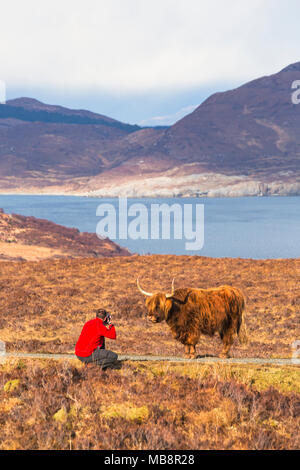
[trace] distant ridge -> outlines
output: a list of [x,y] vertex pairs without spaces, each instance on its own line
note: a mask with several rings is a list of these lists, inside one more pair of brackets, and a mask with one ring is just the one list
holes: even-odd
[[21,98],[19,99],[11,100],[4,104],[0,104],[0,119],[5,119],[12,118],[30,122],[60,123],[67,124],[83,124],[81,125],[92,124],[101,125],[123,129],[129,132],[134,132],[142,128],[137,125],[125,124],[116,120],[108,118],[104,116],[89,112],[78,110],[69,110],[66,108],[55,106],[45,105],[37,100],[26,98]]

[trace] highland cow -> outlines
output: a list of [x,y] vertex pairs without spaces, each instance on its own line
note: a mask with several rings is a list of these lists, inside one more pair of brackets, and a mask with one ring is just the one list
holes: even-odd
[[172,285],[172,290],[171,294],[157,293],[150,293],[143,290],[137,279],[137,286],[141,293],[146,296],[147,317],[152,321],[156,323],[165,320],[170,328],[174,338],[185,345],[185,356],[192,359],[196,359],[196,351],[195,347],[199,340],[201,334],[211,336],[218,332],[223,343],[223,350],[220,357],[230,357],[229,352],[234,340],[235,335],[237,335],[241,344],[247,343],[247,332],[243,314],[245,307],[245,300],[243,294],[239,289],[228,286],[207,289],[185,288],[174,289],[174,279]]

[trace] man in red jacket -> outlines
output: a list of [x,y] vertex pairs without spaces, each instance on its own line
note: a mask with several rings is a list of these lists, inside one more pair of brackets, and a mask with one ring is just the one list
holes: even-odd
[[86,364],[91,363],[95,363],[101,366],[103,370],[109,367],[113,368],[117,366],[117,361],[118,355],[111,351],[105,349],[105,338],[116,339],[116,333],[115,328],[111,322],[110,314],[105,309],[98,309],[96,312],[96,318],[92,319],[85,323],[75,347],[75,353],[79,360],[80,360]]

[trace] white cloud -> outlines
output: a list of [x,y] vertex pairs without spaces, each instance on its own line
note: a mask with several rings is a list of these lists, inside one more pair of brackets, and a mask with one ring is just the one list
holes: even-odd
[[6,102],[6,86],[5,82],[4,82],[0,80],[0,104],[5,104]]
[[143,120],[138,123],[141,126],[160,126],[171,125],[181,119],[185,116],[193,111],[199,105],[192,105],[184,107],[175,113],[166,115],[158,116],[151,117]]
[[285,0],[189,0],[89,0],[82,1],[76,0],[29,0],[25,2],[11,0],[1,5],[0,56],[0,78],[13,86],[31,86],[64,87],[84,89],[104,89],[121,93],[125,92],[202,86],[212,81],[247,80],[263,74],[272,73],[292,62],[299,60],[298,46],[300,38],[298,23],[300,8],[298,0],[289,0],[288,9]]

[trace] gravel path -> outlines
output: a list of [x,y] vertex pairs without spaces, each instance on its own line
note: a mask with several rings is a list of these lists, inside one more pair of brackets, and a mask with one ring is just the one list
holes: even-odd
[[[142,362],[147,361],[174,362],[210,363],[242,364],[280,365],[283,366],[296,365],[300,366],[300,358],[295,359],[291,358],[234,358],[226,359],[214,357],[199,357],[194,360],[188,359],[181,357],[177,357],[142,355],[119,355],[118,359],[122,361],[138,361]],[[76,356],[72,354],[52,354],[12,352],[11,353],[7,352],[2,358],[1,362],[5,361],[5,358],[25,358],[48,359],[76,359]]]

